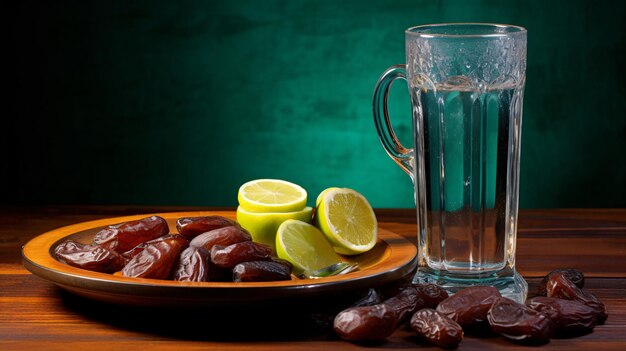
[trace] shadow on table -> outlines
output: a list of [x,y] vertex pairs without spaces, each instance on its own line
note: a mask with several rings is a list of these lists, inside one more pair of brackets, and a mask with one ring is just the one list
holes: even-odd
[[192,340],[237,341],[269,341],[312,340],[332,340],[337,338],[332,329],[332,324],[335,314],[350,305],[367,292],[361,292],[339,297],[330,297],[323,301],[307,301],[265,304],[259,305],[230,305],[208,308],[188,308],[181,309],[165,308],[136,307],[110,304],[89,299],[58,289],[59,297],[64,307],[72,312],[99,323],[104,323],[116,328],[168,337]]

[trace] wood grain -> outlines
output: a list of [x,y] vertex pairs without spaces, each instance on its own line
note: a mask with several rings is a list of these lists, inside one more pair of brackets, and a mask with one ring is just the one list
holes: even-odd
[[[367,348],[384,349],[438,349],[423,344],[414,338],[409,330],[400,329],[384,343],[373,345],[359,345],[338,340],[329,330],[314,321],[346,301],[329,300],[324,303],[298,306],[275,304],[229,310],[217,309],[187,309],[183,311],[133,308],[101,303],[74,296],[28,273],[21,266],[20,247],[32,237],[55,228],[84,221],[123,215],[186,210],[202,210],[207,208],[152,207],[43,207],[39,208],[4,208],[0,210],[0,350],[137,349],[189,350],[202,349],[231,350],[351,350]],[[587,288],[606,303],[610,317],[605,325],[597,327],[591,334],[571,339],[555,339],[537,350],[626,350],[626,210],[569,210],[521,211],[517,258],[519,269],[529,282],[531,292],[535,289],[540,277],[552,268],[572,266],[582,270],[587,276]],[[415,210],[376,210],[382,228],[402,235],[415,243]],[[457,350],[528,350],[528,347],[512,344],[498,337],[480,338],[468,335]]]

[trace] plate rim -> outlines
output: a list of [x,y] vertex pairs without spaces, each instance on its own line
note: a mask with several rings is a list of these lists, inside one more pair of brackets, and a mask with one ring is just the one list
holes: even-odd
[[[179,295],[196,300],[203,300],[203,293],[207,299],[232,294],[236,296],[224,296],[220,301],[232,299],[239,301],[243,295],[255,300],[272,300],[272,293],[279,297],[288,294],[299,294],[306,295],[331,292],[341,287],[352,290],[370,283],[371,287],[382,285],[404,277],[417,266],[417,247],[406,238],[390,231],[379,227],[379,241],[384,241],[389,248],[389,255],[382,260],[383,263],[391,258],[399,258],[400,262],[383,271],[375,268],[381,263],[374,264],[374,269],[366,269],[343,276],[337,276],[318,279],[308,279],[277,282],[247,282],[243,283],[225,282],[184,282],[115,276],[111,274],[90,271],[67,265],[56,260],[50,253],[51,246],[66,237],[87,230],[122,222],[139,219],[155,215],[168,219],[195,216],[218,215],[230,218],[235,218],[235,211],[185,211],[181,212],[166,212],[104,218],[71,224],[45,232],[29,240],[21,249],[24,267],[33,274],[56,285],[79,294],[102,300],[118,299],[108,295],[131,296],[135,298],[154,299],[158,300]],[[158,293],[160,296],[145,296],[147,293]],[[263,292],[262,296],[254,296],[254,292]]]

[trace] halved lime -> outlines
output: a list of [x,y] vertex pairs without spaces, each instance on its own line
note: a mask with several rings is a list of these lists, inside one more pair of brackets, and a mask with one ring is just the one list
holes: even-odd
[[286,260],[292,263],[294,267],[294,273],[299,274],[306,270],[317,270],[342,261],[320,230],[312,225],[301,221],[289,219],[284,222],[279,226],[276,237],[276,250],[278,257]]
[[320,201],[315,214],[314,222],[320,229],[333,246],[336,252],[346,255],[353,255],[365,252],[373,248],[377,241],[378,227],[376,217],[369,203],[365,197],[354,190],[345,188],[331,188],[322,192]]
[[300,186],[283,180],[273,179],[257,179],[244,184],[239,188],[238,197],[239,205],[249,212],[292,212],[301,210],[306,206],[307,196],[307,192]]

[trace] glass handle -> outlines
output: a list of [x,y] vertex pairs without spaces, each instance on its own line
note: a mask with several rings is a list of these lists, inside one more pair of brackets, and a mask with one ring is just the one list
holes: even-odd
[[387,69],[379,79],[374,90],[373,103],[373,111],[374,121],[380,141],[388,155],[414,180],[414,149],[408,149],[403,146],[397,138],[390,121],[388,110],[388,98],[390,89],[393,82],[397,79],[404,79],[406,82],[406,65],[402,64],[393,66]]

